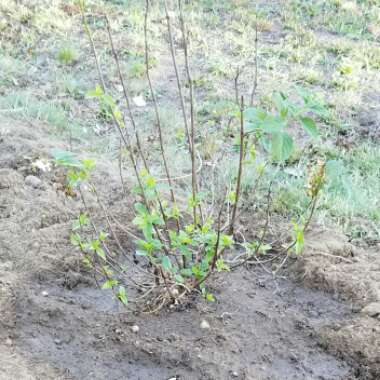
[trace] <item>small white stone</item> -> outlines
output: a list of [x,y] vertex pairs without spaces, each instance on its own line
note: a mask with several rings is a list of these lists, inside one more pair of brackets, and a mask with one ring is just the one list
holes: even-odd
[[134,325],[132,326],[131,327],[131,331],[135,333],[138,333],[140,329],[138,325]]
[[43,297],[46,297],[50,294],[46,291],[42,291],[41,294]]
[[143,96],[141,95],[135,97],[134,96],[133,101],[137,107],[144,107],[146,106],[146,102]]
[[202,320],[200,326],[200,328],[204,330],[209,329],[210,329],[210,325],[206,320]]
[[11,338],[7,338],[5,341],[5,343],[7,346],[11,346],[13,343],[12,339]]

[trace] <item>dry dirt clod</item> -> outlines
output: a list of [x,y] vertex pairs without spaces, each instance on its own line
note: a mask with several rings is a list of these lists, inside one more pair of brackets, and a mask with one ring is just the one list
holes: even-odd
[[43,184],[41,180],[38,177],[30,175],[25,178],[25,184],[28,186],[32,187],[36,189],[40,189],[43,188]]
[[140,329],[138,325],[133,325],[132,327],[131,325],[131,330],[132,332],[137,334],[138,333]]
[[46,297],[50,294],[46,291],[42,291],[41,294],[43,297]]

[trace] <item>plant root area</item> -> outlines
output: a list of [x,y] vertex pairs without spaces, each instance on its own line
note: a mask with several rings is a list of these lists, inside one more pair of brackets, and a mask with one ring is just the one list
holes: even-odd
[[[210,285],[217,302],[207,303],[199,297],[173,308],[162,309],[158,315],[139,314],[126,310],[110,295],[96,287],[89,273],[80,272],[78,257],[69,241],[70,226],[80,208],[80,200],[67,198],[61,189],[61,179],[55,168],[45,172],[36,170],[35,161],[50,158],[49,150],[60,145],[48,139],[43,126],[36,128],[19,123],[3,121],[0,126],[0,378],[7,380],[40,379],[116,380],[127,379],[135,380],[202,379],[378,379],[380,374],[380,262],[378,254],[362,251],[350,245],[342,235],[330,231],[313,229],[307,237],[305,252],[296,259],[292,259],[282,275],[275,277],[259,266],[241,267],[226,275],[214,277]],[[114,174],[105,163],[99,170],[99,186],[109,192],[118,186],[117,169]]]

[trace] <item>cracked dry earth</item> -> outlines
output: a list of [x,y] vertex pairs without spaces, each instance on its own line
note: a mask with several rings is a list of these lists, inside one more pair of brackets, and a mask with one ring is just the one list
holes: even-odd
[[[125,311],[112,299],[96,288],[90,276],[78,270],[78,262],[68,240],[69,226],[80,206],[78,200],[66,198],[59,187],[59,175],[54,168],[47,173],[33,171],[34,160],[49,158],[49,150],[60,145],[50,140],[43,124],[34,129],[27,125],[3,120],[0,128],[0,380],[47,379],[121,379],[211,379],[378,379],[380,375],[380,261],[378,252],[363,252],[350,245],[341,234],[314,229],[307,238],[305,253],[290,265],[284,278],[275,279],[261,268],[241,269],[214,280],[212,286],[217,299],[215,304],[205,304],[200,298],[178,310],[165,310],[159,315],[140,315]],[[118,177],[107,167],[99,167],[99,184],[109,191],[118,187]]]

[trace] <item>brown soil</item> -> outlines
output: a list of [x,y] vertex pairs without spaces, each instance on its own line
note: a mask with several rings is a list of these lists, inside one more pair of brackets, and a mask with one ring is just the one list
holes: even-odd
[[[43,127],[32,128],[28,125],[3,121],[0,128],[0,379],[111,379],[309,379],[374,379],[380,377],[380,330],[376,304],[379,300],[379,259],[373,254],[357,251],[339,235],[324,231],[315,231],[309,236],[307,249],[291,266],[289,273],[297,278],[291,280],[288,276],[275,278],[260,268],[239,269],[226,276],[215,278],[212,286],[217,299],[216,304],[207,304],[199,298],[174,310],[163,310],[159,316],[139,315],[126,311],[111,297],[96,288],[89,275],[78,271],[77,259],[68,240],[69,226],[80,206],[79,200],[66,198],[60,188],[60,175],[55,169],[46,173],[31,170],[37,158],[48,158],[50,148],[59,147],[60,143],[52,143]],[[119,186],[118,178],[106,164],[99,166],[98,180],[100,188],[108,192]],[[208,322],[207,328],[201,329],[202,320]],[[138,333],[131,330],[134,325],[140,326]],[[38,178],[32,181],[26,178],[31,175]]]
[[364,375],[370,379],[371,373],[376,379],[380,372],[380,258],[377,251],[365,251],[350,245],[345,237],[337,233],[315,230],[308,235],[306,251],[296,262],[293,267],[294,272],[306,286],[326,291],[334,296],[349,303],[354,313],[351,318],[335,325],[323,328],[320,332],[321,341],[334,352],[354,363],[360,363]]

